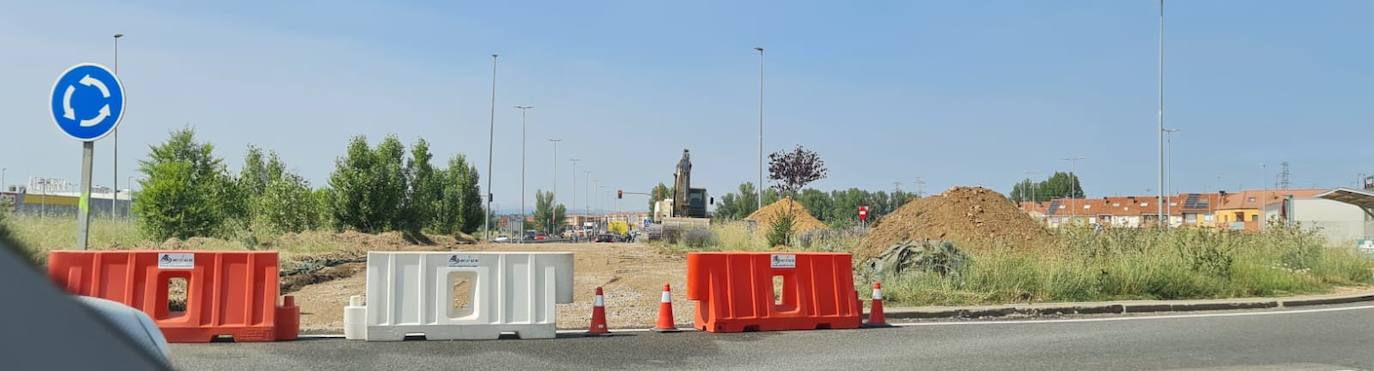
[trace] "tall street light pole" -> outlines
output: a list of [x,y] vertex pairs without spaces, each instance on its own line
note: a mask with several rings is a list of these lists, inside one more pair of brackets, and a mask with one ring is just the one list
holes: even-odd
[[587,215],[590,215],[590,185],[591,179],[590,177],[591,171],[587,170],[588,171],[584,171],[584,210]]
[[487,179],[487,192],[486,208],[484,218],[484,239],[490,242],[490,228],[491,224],[490,219],[492,213],[491,204],[493,198],[492,191],[492,160],[494,153],[494,120],[496,89],[496,71],[498,54],[492,54],[492,81],[489,132],[489,149]]
[[[113,189],[110,212],[111,220],[116,216],[118,193],[119,193],[118,186],[118,129],[114,128],[112,131],[113,156],[112,154],[113,164],[113,182],[112,180]],[[116,33],[113,35],[114,43],[114,73],[118,75],[118,49],[119,39],[125,35],[121,33]]]
[[1158,197],[1157,201],[1158,205],[1158,220],[1162,222],[1159,224],[1167,229],[1167,223],[1164,223],[1166,217],[1164,207],[1165,183],[1165,148],[1164,107],[1164,0],[1159,0],[1159,42],[1158,91],[1158,122],[1159,162]]
[[1063,158],[1062,160],[1069,161],[1071,165],[1070,169],[1071,185],[1069,192],[1069,196],[1071,199],[1071,203],[1070,207],[1071,211],[1071,216],[1070,220],[1072,223],[1076,216],[1077,205],[1076,201],[1077,197],[1076,192],[1079,187],[1078,185],[1079,181],[1076,172],[1076,161],[1087,159],[1085,157],[1080,156],[1076,157]]
[[521,111],[522,126],[521,145],[521,190],[520,197],[521,201],[520,238],[522,242],[524,239],[524,223],[526,219],[526,206],[525,202],[526,188],[526,135],[527,131],[526,118],[527,110],[535,108],[532,106],[522,105],[513,106]]
[[556,212],[557,177],[557,168],[558,158],[557,151],[558,143],[562,141],[562,139],[551,138],[547,140],[553,144],[553,178],[552,193],[550,197],[550,228],[549,232],[551,235],[557,233],[558,226],[556,218]]
[[763,176],[763,166],[764,138],[763,133],[764,113],[763,109],[764,95],[764,48],[760,47],[753,48],[758,52],[759,58],[759,137],[758,164],[758,184],[756,189],[758,193],[757,199],[758,203],[757,208],[762,210],[764,185]]

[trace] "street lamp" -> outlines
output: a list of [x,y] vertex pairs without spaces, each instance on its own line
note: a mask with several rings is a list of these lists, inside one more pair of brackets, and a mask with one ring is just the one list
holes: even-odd
[[[492,78],[491,99],[489,129],[489,148],[487,180],[487,198],[486,203],[487,207],[484,213],[484,239],[490,242],[490,219],[492,212],[491,208],[492,198],[492,159],[494,155],[494,120],[496,89],[496,80],[497,62],[498,54],[491,54],[492,62]],[[523,237],[523,230],[520,235]],[[522,218],[523,216],[523,206],[522,208]]]
[[521,145],[522,154],[521,159],[521,192],[520,196],[521,202],[521,214],[520,225],[521,231],[520,233],[522,242],[524,239],[524,232],[525,212],[526,208],[525,201],[526,190],[525,186],[526,182],[526,131],[527,133],[526,117],[527,111],[534,108],[533,106],[523,105],[518,105],[513,107],[521,111],[522,126]]
[[591,171],[587,169],[584,173],[584,210],[587,215],[590,215],[590,205],[591,201],[590,196],[590,185],[591,179],[590,177]]
[[[1159,59],[1158,70],[1158,132],[1159,158],[1158,197],[1157,201],[1159,205],[1158,210],[1158,220],[1164,221],[1166,217],[1164,208],[1165,200],[1165,140],[1164,113],[1164,0],[1159,0],[1159,46],[1158,55]],[[1167,223],[1161,223],[1161,226],[1167,227]]]
[[757,199],[758,203],[757,208],[762,210],[764,184],[763,179],[763,155],[764,149],[763,138],[763,133],[764,113],[763,109],[764,77],[764,48],[760,47],[753,48],[758,52],[759,56],[759,133],[758,170],[758,184],[756,190],[759,193]]
[[562,139],[550,138],[547,140],[553,144],[553,178],[552,193],[550,197],[550,223],[549,233],[554,234],[557,232],[558,226],[556,218],[556,214],[557,174],[557,149],[558,143],[562,141]]
[[[115,218],[117,207],[117,200],[119,191],[117,186],[118,172],[118,130],[116,126],[112,131],[112,144],[113,152],[112,156],[113,166],[113,180],[114,188],[112,196],[110,213],[111,219]],[[125,35],[121,33],[116,33],[113,35],[114,43],[114,72],[118,76],[118,49],[119,39]]]

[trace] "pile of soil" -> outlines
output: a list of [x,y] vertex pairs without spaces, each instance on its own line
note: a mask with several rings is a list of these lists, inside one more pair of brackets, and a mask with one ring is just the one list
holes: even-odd
[[825,224],[811,215],[804,205],[788,197],[764,207],[749,215],[746,219],[755,222],[759,231],[767,231],[779,217],[790,211],[795,215],[793,229],[795,233],[802,234],[813,231],[826,228]]
[[894,244],[908,240],[950,240],[961,249],[970,249],[998,245],[1014,248],[1031,248],[1049,244],[1050,233],[1001,194],[981,187],[954,187],[939,195],[914,200],[883,217],[877,226],[871,230],[853,251],[858,262],[866,261],[879,255]]

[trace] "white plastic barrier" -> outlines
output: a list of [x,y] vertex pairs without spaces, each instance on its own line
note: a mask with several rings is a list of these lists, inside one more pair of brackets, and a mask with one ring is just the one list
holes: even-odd
[[367,262],[367,294],[365,306],[361,306],[357,297],[351,298],[349,306],[345,307],[345,338],[373,341],[399,341],[410,335],[423,334],[428,340],[469,339],[496,339],[504,332],[514,332],[522,339],[555,337],[556,305],[571,303],[573,299],[573,254],[561,252],[369,252]]

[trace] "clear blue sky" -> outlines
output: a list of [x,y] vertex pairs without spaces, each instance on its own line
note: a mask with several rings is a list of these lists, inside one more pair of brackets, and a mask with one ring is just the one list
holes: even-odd
[[[581,170],[589,170],[606,186],[639,191],[670,177],[682,147],[694,152],[694,182],[718,196],[756,177],[758,65],[753,46],[767,47],[766,148],[769,152],[801,144],[821,152],[831,173],[816,188],[912,189],[919,176],[934,193],[954,185],[985,185],[1004,192],[1028,171],[1040,177],[1069,166],[1063,157],[1084,156],[1078,168],[1089,196],[1144,193],[1156,183],[1157,10],[1155,1],[1081,1],[711,2],[285,2],[26,2],[7,5],[0,20],[0,167],[8,168],[9,184],[31,176],[79,178],[80,144],[59,134],[44,108],[53,80],[66,67],[81,62],[112,63],[112,33],[121,32],[120,73],[130,96],[121,130],[120,183],[151,145],[188,123],[237,171],[246,144],[272,149],[316,185],[324,184],[348,137],[361,134],[374,141],[392,132],[408,144],[421,135],[431,141],[438,160],[463,152],[486,173],[491,52],[499,53],[494,191],[501,210],[519,204],[520,115],[511,105],[533,105],[529,125],[529,193],[552,184],[552,148],[544,139],[560,136],[559,186],[565,202],[573,182],[567,157],[582,158],[576,187],[584,200]],[[1167,10],[1167,126],[1183,130],[1175,139],[1175,189],[1191,192],[1217,188],[1218,175],[1227,190],[1272,182],[1279,161],[1290,161],[1294,186],[1350,186],[1373,155],[1374,55],[1369,47],[1374,1],[1173,1]],[[108,139],[97,143],[96,185],[111,183]],[[643,199],[632,199],[626,208],[643,208]]]

